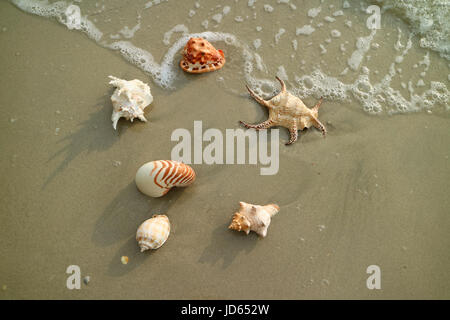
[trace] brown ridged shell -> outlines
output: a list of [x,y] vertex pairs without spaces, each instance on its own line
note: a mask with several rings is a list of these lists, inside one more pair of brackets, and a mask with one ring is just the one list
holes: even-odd
[[217,70],[223,67],[226,61],[224,54],[222,50],[218,50],[210,43],[206,40],[202,38],[190,38],[183,50],[183,58],[180,62],[180,67],[185,71],[189,73],[203,73]]

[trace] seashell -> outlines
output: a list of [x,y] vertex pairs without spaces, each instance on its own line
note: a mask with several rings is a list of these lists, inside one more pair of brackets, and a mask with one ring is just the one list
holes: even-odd
[[229,225],[229,229],[240,231],[244,231],[247,235],[251,231],[256,232],[259,236],[264,237],[266,236],[268,228],[270,224],[272,216],[279,212],[279,206],[275,204],[270,204],[263,206],[249,204],[244,202],[240,202],[240,207],[239,212],[234,213],[231,224]]
[[221,69],[226,62],[223,51],[215,49],[210,42],[202,38],[190,38],[183,50],[183,58],[180,62],[180,65],[183,70],[189,73],[203,73]]
[[183,163],[171,160],[160,160],[149,162],[141,166],[136,173],[135,181],[138,189],[143,193],[151,197],[160,197],[164,195],[173,187],[184,187],[192,184],[195,180],[196,175],[193,169],[189,166]]
[[144,115],[144,110],[153,100],[149,86],[141,81],[136,79],[129,81],[120,79],[113,76],[108,76],[112,80],[108,83],[116,87],[116,89],[111,97],[111,99],[113,106],[113,111],[111,119],[113,123],[113,128],[116,129],[117,123],[120,118],[123,117],[132,122],[135,117],[145,122],[147,121]]
[[167,239],[169,235],[170,231],[170,223],[168,217],[165,215],[155,215],[151,218],[146,220],[141,224],[137,230],[136,237],[139,246],[142,252],[149,249],[157,249],[163,245]]

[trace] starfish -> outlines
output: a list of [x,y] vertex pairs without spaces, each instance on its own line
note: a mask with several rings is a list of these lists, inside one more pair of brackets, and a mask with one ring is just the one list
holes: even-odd
[[322,131],[323,135],[325,136],[327,132],[325,127],[318,119],[318,111],[323,99],[321,97],[314,107],[310,108],[306,107],[302,100],[287,91],[284,81],[277,77],[276,78],[281,84],[281,92],[269,100],[265,100],[256,95],[248,86],[246,86],[251,96],[259,103],[269,109],[269,119],[259,124],[254,125],[241,121],[239,122],[247,128],[252,128],[258,130],[263,129],[267,129],[274,126],[282,126],[290,130],[290,140],[285,145],[289,145],[295,142],[298,137],[298,131],[313,126]]

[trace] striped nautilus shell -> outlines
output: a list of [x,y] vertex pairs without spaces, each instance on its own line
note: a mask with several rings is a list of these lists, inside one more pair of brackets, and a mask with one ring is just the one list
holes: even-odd
[[141,250],[141,252],[151,249],[157,249],[163,245],[167,239],[169,235],[170,231],[170,223],[168,217],[165,215],[155,215],[149,219],[144,221],[139,227],[136,234],[136,239]]
[[196,176],[194,170],[189,166],[180,162],[169,160],[158,160],[149,162],[141,166],[137,171],[135,181],[138,189],[143,193],[151,197],[160,197],[164,195],[173,187],[184,187],[193,183]]

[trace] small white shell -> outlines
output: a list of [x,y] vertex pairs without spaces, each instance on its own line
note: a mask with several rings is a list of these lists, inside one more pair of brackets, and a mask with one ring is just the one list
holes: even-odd
[[169,160],[158,160],[156,161],[148,162],[139,168],[136,174],[135,181],[138,188],[142,193],[152,197],[160,197],[164,195],[173,187],[184,187],[189,185],[194,182],[196,176],[194,170],[189,166],[180,162]]
[[136,234],[136,239],[140,248],[142,252],[149,249],[157,249],[163,245],[167,239],[169,235],[170,231],[170,223],[168,217],[165,215],[156,215],[151,218],[143,222],[139,227]]
[[230,223],[229,229],[240,231],[244,231],[248,235],[250,231],[256,232],[259,236],[264,237],[267,235],[267,231],[269,226],[271,222],[271,217],[272,217],[279,212],[279,206],[275,204],[269,204],[264,206],[249,204],[250,203],[240,202],[240,210],[233,215],[231,225]]
[[147,121],[144,115],[144,110],[153,100],[149,86],[141,81],[136,79],[129,81],[117,78],[113,76],[108,77],[112,79],[109,83],[117,88],[111,97],[111,99],[113,106],[113,111],[111,119],[113,123],[113,128],[116,129],[117,123],[120,118],[123,117],[132,122],[134,118],[138,118],[142,121],[146,122]]

